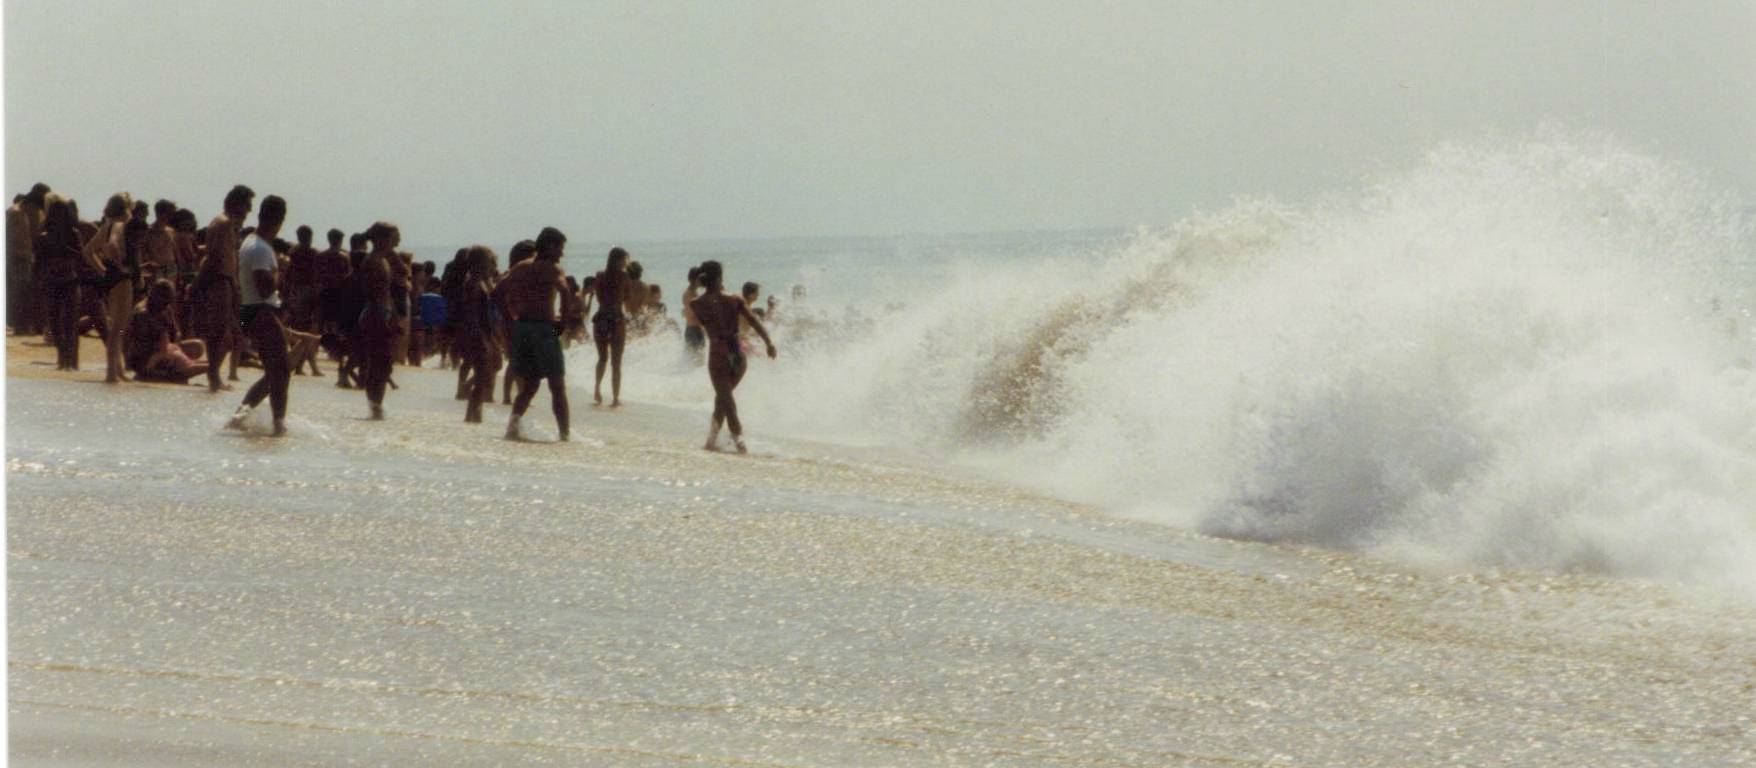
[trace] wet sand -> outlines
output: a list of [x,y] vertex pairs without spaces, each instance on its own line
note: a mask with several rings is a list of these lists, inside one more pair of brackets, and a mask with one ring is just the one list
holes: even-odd
[[[1215,539],[1133,521],[982,480],[916,457],[752,435],[753,457],[703,453],[705,413],[643,404],[631,378],[629,407],[613,412],[589,407],[589,370],[574,370],[575,443],[505,443],[505,406],[490,407],[485,425],[463,425],[448,372],[399,370],[386,423],[367,422],[364,396],[306,376],[294,378],[289,439],[234,435],[219,429],[243,390],[212,396],[199,387],[101,384],[101,352],[88,343],[76,375],[46,370],[53,351],[8,341],[7,449],[11,755],[17,765],[1333,765],[1735,765],[1756,762],[1756,611],[1736,597],[1585,575],[1427,571],[1338,553]],[[553,434],[544,393],[527,419],[531,435]]]

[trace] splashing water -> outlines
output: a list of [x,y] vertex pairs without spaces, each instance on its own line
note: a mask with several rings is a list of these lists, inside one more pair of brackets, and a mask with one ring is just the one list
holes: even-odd
[[[1687,173],[1600,137],[1550,131],[1522,143],[1441,146],[1418,167],[1355,196],[1300,209],[1254,200],[1148,232],[1100,255],[959,267],[898,311],[877,308],[789,332],[782,361],[757,367],[739,396],[747,421],[802,436],[920,446],[1056,493],[1135,516],[1226,536],[1317,544],[1439,563],[1585,570],[1756,587],[1756,385],[1752,375],[1747,261],[1756,242],[1748,216]],[[670,398],[704,402],[705,376],[656,346],[630,355],[644,385]]]

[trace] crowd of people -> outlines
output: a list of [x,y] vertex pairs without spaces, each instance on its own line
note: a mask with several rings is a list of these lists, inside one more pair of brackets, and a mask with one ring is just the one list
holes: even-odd
[[[565,386],[565,346],[590,338],[597,350],[594,401],[603,405],[602,380],[610,374],[612,408],[621,405],[622,353],[630,336],[677,332],[658,285],[645,283],[643,268],[621,247],[610,249],[604,269],[578,282],[560,267],[567,237],[553,226],[512,246],[503,272],[496,252],[481,244],[462,249],[442,269],[402,251],[399,227],[381,220],[352,235],[331,228],[320,251],[312,227],[299,226],[291,243],[281,236],[288,212],[286,200],[238,185],[225,194],[221,213],[200,229],[194,212],[162,198],[150,206],[122,192],[108,198],[98,221],[82,220],[77,203],[39,183],[7,208],[7,323],[13,334],[39,335],[56,349],[57,370],[79,370],[79,337],[93,332],[104,342],[106,383],[136,380],[186,383],[203,378],[210,392],[230,390],[240,365],[258,365],[264,374],[248,389],[227,427],[240,429],[264,399],[270,402],[273,436],[284,435],[291,377],[307,368],[318,377],[320,355],[337,364],[337,387],[364,389],[371,419],[380,420],[397,365],[418,366],[431,354],[457,373],[457,398],[466,402],[464,421],[478,424],[504,366],[503,400],[513,406],[505,437],[521,440],[521,419],[543,383],[548,383],[560,441],[570,439],[570,415]],[[777,354],[756,304],[761,286],[747,282],[738,295],[725,292],[721,264],[711,260],[689,270],[681,315],[686,347],[704,359],[716,399],[706,449],[715,450],[723,424],[740,453],[745,449],[733,394],[758,337],[770,358]]]

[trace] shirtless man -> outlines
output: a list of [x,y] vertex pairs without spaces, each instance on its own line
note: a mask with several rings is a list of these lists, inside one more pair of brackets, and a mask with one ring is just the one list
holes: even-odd
[[482,404],[492,400],[495,377],[501,365],[501,355],[494,333],[494,304],[490,297],[489,282],[495,268],[496,255],[485,246],[477,245],[468,249],[459,268],[464,273],[461,284],[449,293],[453,310],[449,316],[453,328],[455,353],[461,361],[460,378],[465,371],[474,373],[467,385],[466,423],[480,423],[482,419]]
[[37,266],[36,241],[43,234],[46,203],[50,190],[47,185],[39,183],[6,210],[7,247],[7,322],[17,334],[33,333],[41,323],[40,281],[36,273]]
[[644,312],[647,306],[649,292],[648,287],[643,281],[643,266],[637,261],[632,261],[627,266],[626,271],[629,284],[624,292],[624,311],[628,317],[637,321],[644,317]]
[[159,276],[174,282],[178,273],[176,234],[173,224],[173,220],[177,210],[176,204],[168,200],[160,199],[153,205],[154,219],[146,235],[146,250],[145,261],[155,267]]
[[230,350],[234,380],[240,345],[232,343],[239,337],[238,324],[239,292],[237,261],[243,220],[252,209],[255,192],[246,186],[237,184],[225,197],[222,213],[209,224],[206,231],[206,255],[196,279],[192,296],[196,306],[196,329],[205,343],[210,364],[207,374],[210,392],[231,388],[221,383],[221,365]]
[[[297,244],[289,251],[289,267],[285,275],[287,298],[290,305],[289,324],[292,329],[307,333],[316,330],[317,274],[318,253],[312,244],[314,233],[309,225],[302,225],[296,229]],[[296,363],[293,369],[298,370]]]
[[347,278],[351,268],[349,257],[341,248],[345,236],[341,230],[332,228],[327,233],[328,248],[317,255],[315,273],[317,298],[316,319],[318,333],[334,333],[340,324],[337,314],[338,291]]
[[[493,290],[499,304],[514,318],[508,353],[510,359],[509,376],[518,378],[520,385],[506,433],[507,440],[521,440],[520,420],[536,393],[540,380],[547,379],[560,442],[570,440],[570,418],[565,386],[565,362],[559,338],[559,327],[580,314],[576,297],[568,290],[560,263],[566,240],[559,230],[549,226],[538,235],[536,256],[513,267]],[[554,308],[559,298],[562,314],[557,318]]]
[[709,339],[708,370],[715,393],[715,405],[709,434],[704,449],[717,450],[718,437],[722,423],[728,426],[738,453],[746,453],[747,449],[741,438],[742,430],[733,393],[745,373],[747,362],[738,338],[739,322],[747,322],[764,341],[769,358],[776,357],[776,349],[759,319],[755,317],[742,298],[723,293],[723,267],[716,261],[706,261],[701,266],[699,271],[705,293],[693,302],[693,309]]
[[628,252],[616,246],[608,254],[606,268],[595,276],[595,285],[599,308],[592,318],[593,339],[598,352],[594,398],[596,404],[602,405],[601,385],[607,364],[612,368],[612,408],[620,406],[621,360],[626,339],[628,317],[623,313],[627,294],[631,289],[629,274],[625,271],[628,264]]

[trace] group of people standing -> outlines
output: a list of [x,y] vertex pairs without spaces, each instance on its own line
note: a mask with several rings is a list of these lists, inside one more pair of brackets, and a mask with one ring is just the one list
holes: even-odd
[[[666,322],[659,286],[646,286],[625,248],[611,248],[604,270],[576,284],[560,266],[567,236],[551,226],[512,247],[504,274],[492,249],[479,244],[460,250],[440,275],[432,262],[418,264],[400,247],[400,229],[382,220],[346,240],[339,228],[327,231],[328,249],[317,251],[310,227],[298,227],[296,245],[279,237],[287,217],[287,201],[273,194],[262,199],[253,228],[244,224],[255,205],[255,191],[240,184],[226,194],[221,215],[199,230],[193,212],[165,199],[150,207],[122,192],[109,198],[99,222],[81,221],[76,203],[39,183],[8,208],[8,323],[15,334],[41,334],[57,348],[57,369],[78,370],[78,338],[88,330],[98,330],[106,349],[106,381],[149,380],[185,382],[205,373],[210,391],[230,389],[221,379],[221,361],[231,354],[231,381],[242,358],[254,357],[264,374],[248,391],[227,426],[240,429],[264,399],[271,403],[273,435],[284,435],[290,378],[307,363],[318,376],[317,352],[326,349],[339,364],[337,386],[365,390],[372,419],[381,419],[395,364],[417,365],[429,348],[458,370],[458,399],[467,401],[465,422],[479,423],[503,363],[512,411],[506,438],[521,439],[520,420],[544,381],[548,383],[560,441],[571,434],[562,340],[582,335],[587,314],[597,353],[595,401],[602,405],[602,379],[611,374],[611,407],[620,406],[622,353],[632,325],[637,333]],[[777,353],[758,315],[742,297],[724,292],[722,265],[710,260],[691,270],[683,312],[690,349],[704,348],[716,400],[706,448],[716,449],[721,425],[728,426],[737,450],[745,450],[732,392],[745,373],[749,334],[760,336],[770,357]]]

